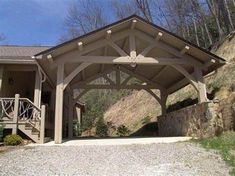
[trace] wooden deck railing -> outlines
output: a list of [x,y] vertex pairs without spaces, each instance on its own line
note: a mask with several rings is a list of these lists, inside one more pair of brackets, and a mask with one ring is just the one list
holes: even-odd
[[45,109],[45,105],[41,105],[43,106],[41,108],[37,107],[34,103],[27,98],[20,98],[19,94],[16,94],[14,98],[0,98],[0,102],[2,113],[2,121],[6,123],[11,123],[16,124],[21,123],[25,123],[29,124],[40,132],[40,139],[42,135],[44,140],[45,122],[45,113],[46,115]]

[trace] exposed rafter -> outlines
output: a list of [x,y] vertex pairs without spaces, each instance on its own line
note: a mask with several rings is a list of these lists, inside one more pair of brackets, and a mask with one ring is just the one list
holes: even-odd
[[47,55],[47,58],[51,64],[53,62],[53,58],[51,54]]
[[175,48],[161,41],[156,41],[155,39],[150,36],[140,31],[136,30],[134,32],[135,36],[136,34],[139,38],[140,37],[144,40],[152,44],[155,44],[155,48],[156,47],[170,53],[175,56],[182,59],[183,60],[187,61],[192,64],[197,65],[197,66],[202,68],[204,66],[203,63],[202,63],[198,60],[197,59],[192,57],[193,56],[186,55],[182,56],[182,54]]
[[127,53],[116,44],[114,42],[108,41],[108,45],[109,45],[117,51],[120,55],[121,56],[128,56]]
[[[76,57],[81,56],[83,56],[85,54],[100,48],[102,48],[110,44],[107,42],[110,41],[106,39],[102,39],[100,40],[99,40],[90,44],[88,44],[85,46],[84,46],[82,51],[76,51],[76,50],[64,53],[56,57],[58,58],[55,61],[54,66],[58,65],[60,63],[64,63],[70,60],[70,59],[74,60],[72,59],[76,60]],[[122,32],[121,32],[112,35],[112,42],[114,42],[120,39],[127,37],[131,32],[131,30],[127,30]],[[64,59],[65,58],[67,59]]]
[[182,54],[184,54],[188,52],[190,48],[190,47],[186,45],[180,52]]
[[158,32],[157,36],[156,36],[155,40],[158,41],[162,38],[163,34],[162,32]]
[[78,47],[79,51],[82,51],[83,47],[83,42],[78,42]]
[[107,30],[106,33],[106,39],[110,39],[112,31],[111,30]]
[[135,20],[132,20],[131,27],[131,29],[134,29],[137,23],[137,20],[133,19]]
[[158,84],[151,81],[147,78],[139,74],[137,74],[137,73],[130,70],[123,66],[120,66],[120,70],[125,73],[130,75],[142,81],[152,85],[156,88],[155,89],[165,90],[165,88]]

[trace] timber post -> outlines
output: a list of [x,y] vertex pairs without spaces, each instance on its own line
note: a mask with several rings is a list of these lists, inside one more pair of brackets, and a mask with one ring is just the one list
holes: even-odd
[[14,108],[13,121],[14,126],[13,126],[12,130],[12,134],[17,134],[18,122],[18,115],[19,111],[18,113],[19,109],[19,101],[20,95],[19,94],[15,94]]
[[68,138],[71,139],[73,138],[73,109],[74,105],[73,100],[73,98],[70,94],[69,99],[69,111],[68,115],[69,113],[68,118]]
[[194,68],[195,70],[196,78],[198,86],[198,102],[200,103],[209,101],[208,100],[207,98],[206,87],[203,76],[202,71],[200,68],[196,67]]
[[45,133],[45,119],[46,109],[45,105],[42,105],[41,108],[41,114],[40,129],[40,143],[43,144],[44,143]]
[[56,144],[58,144],[62,143],[62,135],[63,117],[63,103],[64,85],[64,64],[59,64],[57,70],[57,77],[56,94],[56,99],[55,116],[55,139],[54,139]]

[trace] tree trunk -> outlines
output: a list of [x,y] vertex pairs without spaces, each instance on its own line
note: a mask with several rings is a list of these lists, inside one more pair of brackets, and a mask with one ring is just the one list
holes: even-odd
[[210,45],[212,45],[212,39],[209,31],[206,23],[204,21],[204,26],[206,31],[209,42]]
[[235,6],[235,0],[232,0],[233,5]]
[[202,22],[204,25],[205,30],[209,43],[209,45],[212,45],[212,42],[211,35],[208,29],[206,21],[206,16],[202,9],[200,5],[200,2],[197,0],[192,0],[192,4],[194,7],[195,11],[196,11],[200,14],[199,17],[202,21]]
[[219,0],[217,1],[218,5],[219,16],[223,15],[222,16],[224,23],[224,25],[226,30],[226,34],[229,34],[230,32],[230,25],[229,23],[227,11],[226,12],[225,7],[224,0]]
[[135,0],[136,4],[136,5],[142,13],[146,19],[150,22],[153,22],[151,11],[149,5],[148,0]]
[[202,34],[202,38],[204,42],[204,47],[206,47],[206,40],[205,33],[204,29],[202,25],[200,25],[201,32]]
[[[226,9],[229,22],[232,29],[233,31],[234,29],[234,27],[231,15],[228,5],[227,0],[224,0],[224,4]],[[235,4],[234,3],[234,5],[235,5]]]
[[186,25],[186,30],[187,38],[189,41],[190,38],[190,34],[189,27],[190,26]]
[[219,35],[220,40],[223,35],[223,32],[220,25],[219,18],[216,12],[213,1],[207,0],[206,0],[207,4],[212,15],[216,21],[217,28]]
[[199,47],[200,45],[198,35],[197,27],[195,19],[195,17],[193,17],[193,23],[195,34],[196,42]]

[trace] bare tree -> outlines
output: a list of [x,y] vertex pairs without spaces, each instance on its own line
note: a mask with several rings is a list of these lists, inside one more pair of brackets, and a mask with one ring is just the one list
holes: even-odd
[[73,38],[84,34],[101,27],[105,26],[108,22],[101,5],[98,2],[90,0],[85,0],[87,1],[77,1],[70,5],[69,9],[68,10],[68,14],[65,20],[65,23],[67,30],[68,35],[67,38]]
[[[199,1],[197,0],[191,0],[192,4],[193,5],[196,12],[199,18],[204,26],[205,30],[209,43],[209,45],[212,45],[212,38],[208,28],[208,26],[206,22],[206,14],[202,8]],[[204,34],[204,31],[202,27],[201,29],[203,32]]]
[[221,25],[219,20],[218,9],[217,11],[218,7],[215,6],[218,6],[217,1],[213,0],[206,0],[208,6],[210,11],[216,22],[217,28],[219,34],[219,38],[221,38],[223,35],[223,31],[221,27]]
[[[229,9],[227,0],[224,0],[224,5],[227,13],[227,17],[230,24],[232,30],[234,30],[234,27],[231,14],[230,11],[230,9]],[[235,1],[234,4],[235,6]]]
[[193,16],[193,20],[192,18],[193,22],[193,23],[195,35],[196,42],[198,46],[200,46],[198,34],[197,24],[196,23],[196,19],[194,15]]
[[220,19],[223,19],[225,30],[226,28],[226,34],[229,34],[230,32],[230,26],[229,21],[228,14],[225,8],[225,5],[224,0],[219,0],[215,1],[217,3],[218,9],[218,15]]
[[110,22],[102,7],[103,3],[109,3],[111,12],[114,14],[116,19],[122,19],[134,14],[140,15],[149,21],[157,24],[168,29],[168,30],[181,36],[184,38],[204,47],[208,47],[208,45],[212,45],[213,40],[215,40],[218,33],[219,39],[226,33],[230,32],[235,29],[233,24],[234,16],[234,8],[232,8],[234,0],[126,0],[124,1],[114,0],[103,2],[88,0],[76,0],[69,8],[67,17],[65,21],[67,32],[67,39],[73,38],[106,25],[109,21]]
[[153,22],[152,14],[151,11],[150,7],[149,2],[148,0],[135,0],[136,4],[136,5],[139,9],[143,15],[149,22]]
[[124,1],[112,1],[110,2],[113,9],[117,19],[122,19],[134,14],[139,15],[140,15],[139,9],[138,9],[136,5],[135,7],[134,0],[128,0]]
[[155,22],[158,25],[167,29],[170,31],[172,31],[172,26],[167,15],[166,10],[164,6],[164,3],[160,0],[154,0],[153,2],[152,0],[150,4],[151,8],[151,13],[154,24]]
[[185,38],[188,33],[187,32],[186,26],[190,24],[188,22],[187,20],[189,16],[190,10],[190,1],[184,0],[165,0],[164,3],[166,7],[168,19],[169,20],[172,27],[172,32],[174,32],[179,35]]

